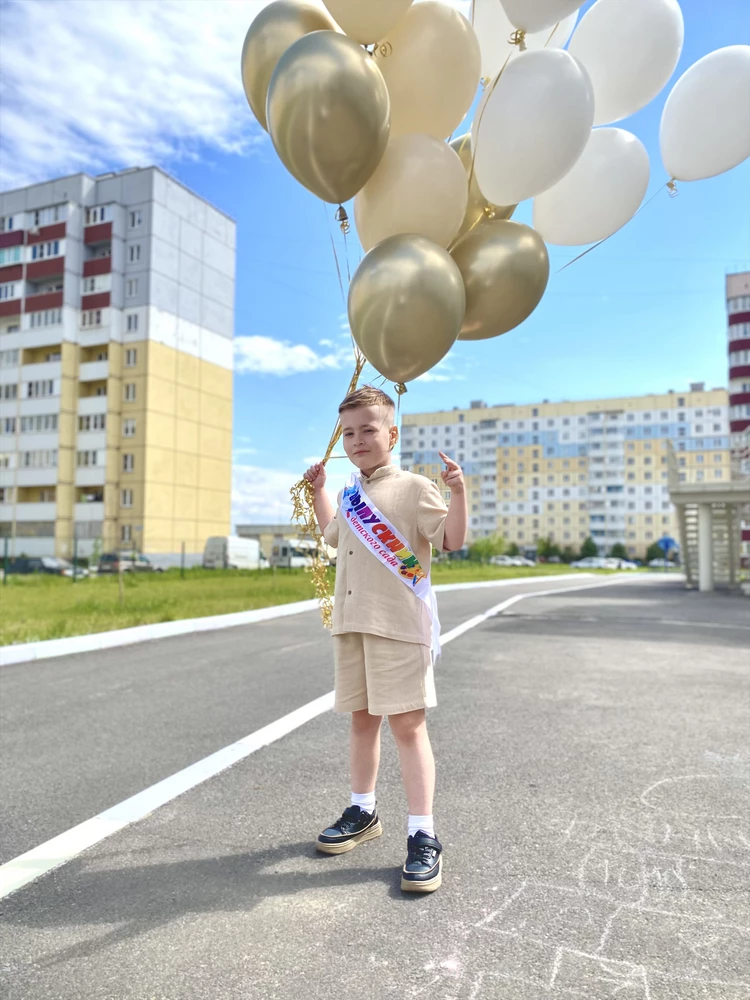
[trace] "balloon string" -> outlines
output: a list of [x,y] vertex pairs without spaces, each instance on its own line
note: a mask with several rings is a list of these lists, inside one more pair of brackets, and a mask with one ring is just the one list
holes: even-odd
[[[659,187],[649,200],[644,203],[632,217],[634,219],[652,203],[666,187],[670,192],[670,196],[674,197],[673,191],[677,193],[674,179],[672,179],[664,185]],[[619,230],[602,239],[574,258],[562,267],[556,273],[558,274],[577,262],[612,238]]]

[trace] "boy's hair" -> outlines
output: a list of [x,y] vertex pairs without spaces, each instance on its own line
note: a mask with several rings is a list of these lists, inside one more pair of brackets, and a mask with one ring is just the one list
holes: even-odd
[[349,393],[341,403],[338,410],[339,414],[346,410],[375,405],[383,405],[395,414],[395,401],[383,391],[373,386],[367,385],[350,393]]

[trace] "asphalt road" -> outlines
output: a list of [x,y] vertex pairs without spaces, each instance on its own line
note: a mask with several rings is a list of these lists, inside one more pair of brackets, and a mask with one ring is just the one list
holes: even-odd
[[[515,593],[553,587],[561,593],[521,602],[457,638],[445,650],[437,672],[439,707],[428,715],[438,768],[437,829],[445,848],[444,886],[431,897],[403,896],[397,886],[405,849],[405,805],[393,742],[386,728],[378,793],[384,836],[340,857],[318,857],[312,846],[316,833],[348,804],[346,718],[322,715],[7,898],[2,905],[0,984],[8,1000],[265,1000],[351,996],[448,1000],[747,1000],[750,991],[750,754],[746,711],[750,700],[750,616],[744,599],[684,592],[678,582],[632,579],[625,583],[567,594],[567,581],[442,594],[440,604],[444,632]],[[331,690],[330,641],[311,614],[261,624],[2,669],[0,677],[3,827],[3,862]]]

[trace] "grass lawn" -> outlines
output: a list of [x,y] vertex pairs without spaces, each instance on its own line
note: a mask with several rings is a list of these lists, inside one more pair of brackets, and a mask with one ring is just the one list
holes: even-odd
[[[182,580],[177,570],[159,574],[125,574],[122,605],[119,596],[119,582],[116,576],[94,577],[78,581],[42,575],[9,576],[6,586],[0,582],[0,645],[44,640],[180,619],[224,614],[314,598],[310,577],[304,570],[252,571],[211,571],[191,569]],[[542,565],[532,568],[505,568],[456,561],[434,565],[433,583],[468,582],[570,572],[566,565]]]

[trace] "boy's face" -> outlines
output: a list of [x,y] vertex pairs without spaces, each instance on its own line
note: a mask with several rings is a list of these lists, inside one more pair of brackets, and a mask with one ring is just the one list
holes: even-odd
[[345,452],[353,464],[367,475],[379,467],[390,463],[390,453],[398,438],[398,432],[394,422],[394,413],[390,408],[378,405],[371,405],[346,410],[341,413],[342,437]]

